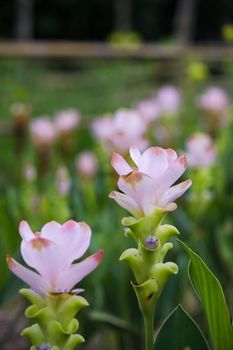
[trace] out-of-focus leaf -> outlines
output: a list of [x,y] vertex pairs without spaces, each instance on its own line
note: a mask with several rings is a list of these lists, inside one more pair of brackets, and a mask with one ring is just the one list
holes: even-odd
[[181,305],[178,305],[168,316],[163,323],[157,335],[155,342],[155,349],[184,350],[182,349],[203,350],[208,350],[209,348],[207,343],[201,331],[195,322],[187,312],[183,309]]
[[233,350],[233,331],[225,299],[221,285],[219,281],[209,269],[198,255],[195,253],[186,245],[183,242],[179,241],[183,246],[187,252],[190,258],[189,269],[189,277],[193,287],[202,304],[205,315],[208,325],[209,333],[211,340],[213,349],[216,350]]

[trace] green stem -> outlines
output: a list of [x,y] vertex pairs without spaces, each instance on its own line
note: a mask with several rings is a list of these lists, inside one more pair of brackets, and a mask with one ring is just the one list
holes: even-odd
[[144,316],[145,337],[145,350],[154,350],[154,316],[154,312],[150,312],[149,314],[145,315]]

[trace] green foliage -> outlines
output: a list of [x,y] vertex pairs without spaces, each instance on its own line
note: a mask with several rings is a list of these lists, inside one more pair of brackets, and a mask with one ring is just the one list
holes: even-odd
[[233,331],[225,299],[221,285],[218,280],[198,255],[191,250],[187,245],[180,241],[190,258],[189,271],[189,277],[193,287],[202,304],[207,322],[213,350],[225,349],[223,350],[231,350],[233,347]]
[[155,350],[159,349],[180,350],[187,349],[189,348],[193,350],[208,350],[209,348],[205,339],[200,329],[195,322],[187,312],[183,309],[181,305],[178,305],[168,316],[163,323],[159,330],[155,340]]

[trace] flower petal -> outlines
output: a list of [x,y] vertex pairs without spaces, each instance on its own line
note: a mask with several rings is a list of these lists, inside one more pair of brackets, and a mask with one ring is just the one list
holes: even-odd
[[135,145],[131,145],[130,148],[129,152],[130,154],[131,159],[132,159],[137,166],[138,166],[141,158],[141,154],[139,150]]
[[187,180],[182,182],[181,183],[170,188],[163,194],[159,201],[159,202],[161,206],[165,206],[174,201],[178,198],[191,186],[192,182],[191,180]]
[[57,287],[60,289],[65,289],[69,291],[81,280],[90,273],[99,265],[102,260],[104,255],[104,251],[103,250],[99,250],[99,251],[82,261],[82,262],[75,264],[72,265],[61,274],[60,273],[59,277],[57,281]]
[[24,240],[29,241],[31,239],[35,238],[35,236],[28,223],[24,220],[20,222],[19,227],[19,231],[21,236]]
[[163,149],[158,147],[150,147],[142,154],[138,168],[139,172],[141,172],[150,176],[157,182],[158,182],[162,175],[166,170],[168,166],[167,156],[167,152]]
[[135,201],[131,198],[127,196],[126,195],[116,191],[114,191],[109,194],[109,197],[113,199],[122,207],[127,210],[132,214],[136,216],[140,213],[140,209]]
[[129,165],[121,155],[117,153],[113,153],[111,163],[113,167],[119,175],[123,176],[124,175],[128,175],[131,171],[132,173],[132,169]]
[[139,209],[143,210],[144,206],[146,203],[155,204],[155,200],[156,184],[154,180],[149,176],[145,174],[143,174],[137,171],[133,171],[130,175],[126,176],[120,177],[118,181],[118,185],[119,189],[136,202]]
[[56,284],[57,277],[61,271],[69,265],[69,258],[65,255],[64,251],[60,247],[60,246],[53,242],[44,238],[38,237],[28,242],[22,241],[21,244],[21,253],[26,263],[38,271],[42,277],[51,287]]
[[164,192],[170,188],[172,184],[176,182],[179,177],[183,174],[187,166],[187,161],[186,156],[180,156],[180,157],[175,160],[175,161],[170,163],[168,168],[161,179],[161,180],[158,185],[158,190],[156,195],[158,199]]
[[47,224],[43,227],[41,231],[42,233],[42,237],[46,238],[56,243],[62,248],[70,263],[79,258],[83,255],[89,246],[91,237],[91,231],[89,227],[86,223],[82,222],[77,222],[73,220],[69,220],[62,225],[54,221]]
[[38,274],[37,273],[26,268],[17,262],[13,259],[11,257],[7,256],[7,262],[8,266],[13,273],[32,288],[34,291],[42,295],[44,291],[48,291],[49,289],[48,285],[44,279]]

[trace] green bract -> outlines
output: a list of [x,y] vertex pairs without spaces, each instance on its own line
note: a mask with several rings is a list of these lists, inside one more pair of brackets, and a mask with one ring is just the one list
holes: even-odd
[[83,343],[84,339],[81,335],[76,333],[79,327],[79,323],[74,317],[84,307],[88,306],[88,302],[83,297],[68,293],[50,294],[43,298],[32,290],[28,289],[21,289],[20,292],[32,305],[27,308],[24,315],[35,323],[23,330],[21,334],[27,337],[32,344],[30,350],[36,350],[36,347],[46,344],[50,346],[52,350],[73,350],[79,344]]

